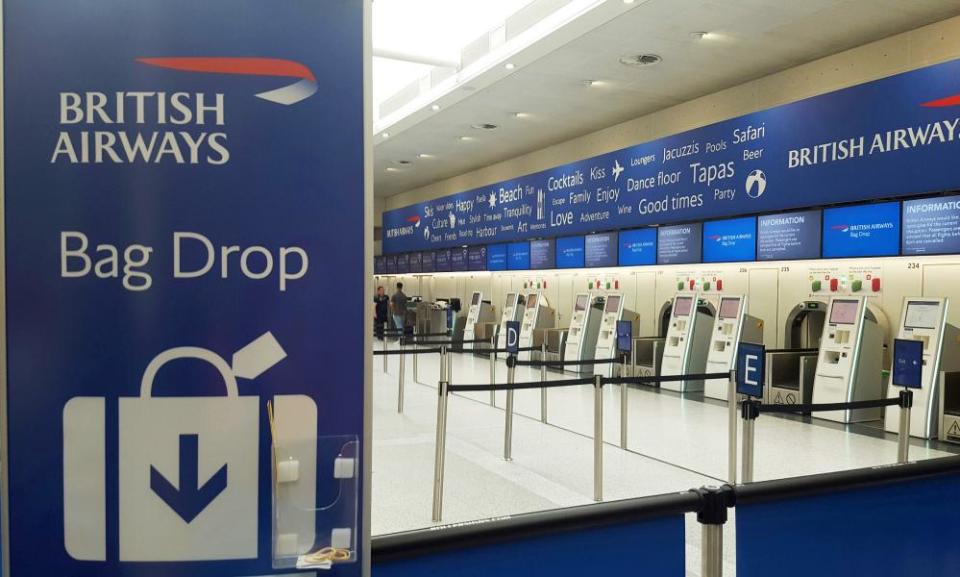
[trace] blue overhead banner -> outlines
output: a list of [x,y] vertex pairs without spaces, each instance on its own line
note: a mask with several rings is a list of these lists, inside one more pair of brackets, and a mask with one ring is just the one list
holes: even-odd
[[[137,0],[60,1],[3,0],[3,102],[6,331],[5,467],[9,577],[218,577],[291,573],[298,564],[317,571],[332,561],[334,575],[361,575],[363,446],[367,303],[365,294],[363,49],[364,3],[358,0]],[[328,293],[328,270],[338,273],[337,306],[317,296]],[[337,552],[309,557],[300,556],[330,546]]]
[[960,174],[954,167],[960,140],[960,61],[950,61],[755,113],[507,181],[384,213],[384,252],[400,252],[466,244],[486,244],[538,237],[555,237],[589,232],[751,214],[948,190],[960,187]]

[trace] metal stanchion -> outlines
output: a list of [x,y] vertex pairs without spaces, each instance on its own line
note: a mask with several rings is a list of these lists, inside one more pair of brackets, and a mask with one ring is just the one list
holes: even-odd
[[898,463],[903,464],[909,462],[910,432],[910,426],[911,412],[913,401],[913,392],[908,390],[900,391],[900,414],[898,436]]
[[439,369],[439,382],[447,382],[447,361],[446,363],[447,353],[446,346],[441,346],[439,361],[440,366]]
[[[545,387],[540,390],[540,407],[541,415],[540,419],[542,423],[547,423],[547,390]],[[547,381],[547,367],[545,363],[546,362],[547,348],[546,342],[543,342],[541,348],[541,362],[544,363],[541,367],[541,382],[544,383]]]
[[737,396],[735,375],[735,371],[731,370],[729,375],[727,396],[728,406],[728,481],[731,485],[735,485],[737,481],[737,464],[738,458],[737,453],[738,449],[737,444]]
[[[405,380],[405,354],[400,354],[399,359],[398,394],[398,413],[403,413]],[[400,341],[400,348],[401,352],[404,352],[406,348],[403,340]]]
[[445,450],[447,420],[448,382],[443,381],[439,382],[435,450],[435,467],[432,521],[436,523],[441,521],[442,515]]
[[[627,449],[628,439],[628,385],[624,382],[620,382],[620,426],[620,445],[622,449]],[[626,371],[625,362],[626,358],[624,354],[623,359],[624,363],[620,364],[620,369],[619,371],[621,379],[626,377]]]
[[759,415],[759,401],[751,399],[745,399],[741,405],[743,421],[742,475],[743,483],[752,483],[754,478],[754,444],[755,424],[756,420]]
[[[504,459],[507,461],[512,461],[512,444],[513,422],[514,400],[514,391],[512,389],[506,391],[505,424],[504,447]],[[507,385],[512,385],[515,381],[515,367],[508,360]]]
[[[383,337],[382,344],[382,349],[385,353],[388,349],[388,335],[385,330]],[[384,354],[383,357],[383,372],[386,373],[388,369],[388,355]]]
[[701,573],[702,577],[722,577],[723,525],[716,525],[704,524],[702,527],[702,548]]
[[[490,386],[495,386],[496,382],[496,369],[497,353],[493,352],[496,348],[496,336],[491,337],[491,352],[489,357],[490,381]],[[490,405],[495,407],[495,390],[490,390]]]
[[445,379],[448,384],[452,384],[453,380],[452,376],[453,362],[452,364],[453,359],[453,355],[448,352],[446,359],[447,364],[446,366]]
[[599,502],[603,501],[603,414],[602,375],[595,375],[594,408],[594,501]]
[[[413,381],[416,383],[420,383],[419,379],[418,368],[418,359],[419,355],[414,354],[412,359],[413,363]],[[414,327],[414,339],[416,342],[416,335],[420,333],[417,331],[417,327]]]

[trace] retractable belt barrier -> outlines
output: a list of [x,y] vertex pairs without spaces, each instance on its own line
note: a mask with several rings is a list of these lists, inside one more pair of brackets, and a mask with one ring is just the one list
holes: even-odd
[[[422,340],[415,338],[410,337],[402,339],[402,344],[415,345],[427,345],[448,346],[452,346],[464,344],[468,344],[489,343],[490,341],[486,339],[458,340],[448,340],[444,341],[434,340]],[[418,337],[422,335],[415,335]]]
[[[619,359],[603,359],[581,360],[533,360],[525,361],[517,359],[514,357],[507,357],[507,363],[508,367],[513,366],[542,367],[573,366],[583,366],[607,364],[617,363]],[[538,346],[531,350],[541,350]]]
[[442,348],[424,348],[420,349],[414,348],[408,349],[372,351],[374,356],[408,355],[433,354],[438,354],[442,352]]
[[710,373],[679,375],[657,376],[625,377],[618,377],[604,378],[604,384],[631,384],[644,385],[691,380],[728,379],[730,374],[728,371],[721,373]]
[[543,381],[516,383],[508,383],[501,385],[490,385],[486,384],[468,385],[448,385],[447,390],[452,393],[459,392],[507,391],[514,390],[522,390],[546,388],[555,388],[584,385],[591,385],[595,384],[595,379],[591,377],[578,379],[551,381],[541,382]]
[[744,483],[753,483],[754,467],[754,450],[755,422],[761,413],[811,413],[833,411],[847,411],[897,406],[901,408],[898,432],[898,453],[897,462],[903,464],[909,462],[909,437],[911,409],[913,405],[913,391],[901,391],[897,398],[867,400],[838,403],[825,403],[798,405],[776,404],[764,404],[756,399],[746,399],[741,404],[741,416],[743,421],[742,474]]

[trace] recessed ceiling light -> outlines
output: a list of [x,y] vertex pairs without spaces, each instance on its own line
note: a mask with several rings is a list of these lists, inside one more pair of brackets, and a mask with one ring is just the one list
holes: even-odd
[[623,3],[626,4],[633,4],[635,0],[623,0]]
[[423,159],[427,159],[434,158],[434,155],[425,153],[420,153],[419,155],[418,153],[418,158]]
[[512,115],[516,118],[521,119],[528,118],[530,115],[528,113],[522,112],[517,112]]
[[390,137],[390,134],[387,132],[383,132],[381,136],[382,136],[382,138],[386,139]]
[[506,63],[505,65],[505,69],[510,70],[514,70],[515,68],[515,64],[511,63]]
[[431,106],[431,110],[435,111],[439,111],[441,109],[440,105],[436,104],[434,104]]
[[400,171],[400,169],[395,167],[389,166],[391,167],[386,167],[386,171],[389,172],[396,172]]
[[473,140],[473,138],[469,136],[460,136],[459,139],[461,141],[469,141]]
[[588,79],[581,82],[586,87],[594,87],[602,85],[604,83],[601,81]]
[[710,39],[714,35],[707,31],[696,31],[690,33],[690,36],[698,40]]
[[655,65],[660,63],[662,59],[659,55],[648,53],[643,53],[641,54],[636,54],[624,55],[619,58],[620,63],[627,66],[638,67],[645,67]]
[[494,130],[498,128],[498,125],[490,123],[478,123],[473,125],[472,123],[471,128],[479,130]]

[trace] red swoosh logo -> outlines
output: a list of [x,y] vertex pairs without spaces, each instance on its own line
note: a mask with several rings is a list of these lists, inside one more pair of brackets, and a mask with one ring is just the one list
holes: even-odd
[[921,106],[929,108],[933,108],[955,106],[960,105],[960,94],[951,96],[927,102],[921,104]]

